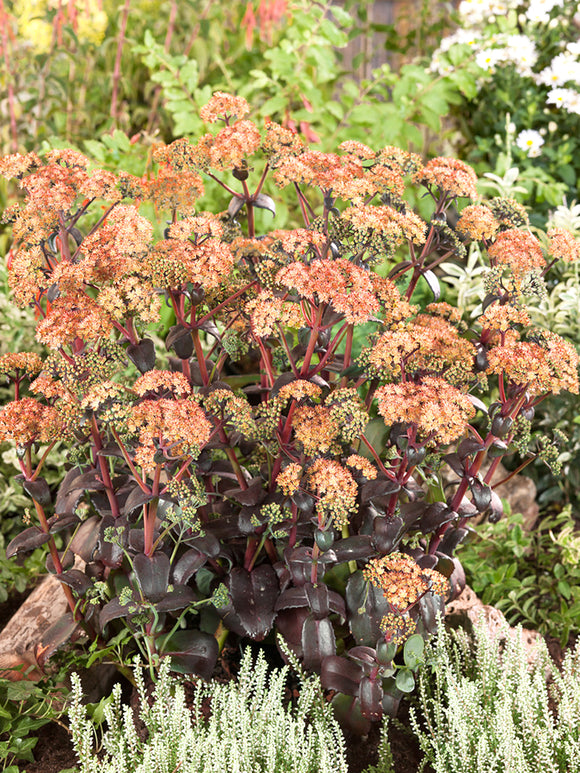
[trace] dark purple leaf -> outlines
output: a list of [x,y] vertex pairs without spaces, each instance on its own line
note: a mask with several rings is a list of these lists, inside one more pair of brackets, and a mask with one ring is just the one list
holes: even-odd
[[375,551],[372,545],[372,537],[369,535],[359,535],[342,539],[336,540],[333,547],[337,562],[342,563],[353,560],[366,559],[373,556]]
[[246,489],[236,488],[228,490],[227,497],[243,505],[251,506],[255,506],[263,502],[266,496],[266,492],[264,489],[264,482],[261,477],[251,479]]
[[346,601],[349,627],[356,643],[373,647],[380,636],[380,623],[385,614],[390,611],[390,606],[382,592],[364,580],[361,571],[357,571],[349,578],[346,588]]
[[408,529],[416,527],[428,506],[428,504],[424,502],[402,502],[400,506],[400,514]]
[[48,519],[49,533],[55,534],[77,525],[80,521],[79,517],[73,514],[69,514],[67,515],[54,515]]
[[469,532],[469,530],[464,528],[448,528],[443,537],[438,547],[438,551],[448,556],[453,556],[453,554],[458,545],[463,541]]
[[443,455],[443,459],[456,474],[461,478],[465,475],[465,466],[460,458],[457,453],[451,453],[444,456]]
[[353,662],[342,656],[331,655],[326,657],[322,662],[321,669],[321,682],[323,687],[328,690],[334,690],[338,692],[353,696],[358,695],[359,685],[361,680],[364,676],[364,669],[358,664]]
[[397,481],[393,481],[389,479],[382,478],[365,482],[361,487],[361,501],[365,503],[379,496],[391,495],[400,491],[400,485]]
[[329,615],[330,611],[330,606],[329,589],[324,583],[320,583],[315,586],[308,582],[304,587],[310,608],[314,619],[321,620]]
[[[58,554],[62,570],[70,569],[74,564],[74,557],[70,549],[65,551],[58,551]],[[57,572],[52,555],[49,553],[46,557],[45,563],[46,571],[50,574],[58,576],[59,572]]]
[[276,208],[274,200],[269,196],[265,194],[260,193],[253,201],[255,207],[269,210],[275,219],[276,213]]
[[465,572],[461,563],[457,557],[453,557],[454,569],[452,573],[448,579],[451,587],[451,597],[447,600],[450,601],[458,597],[465,587],[466,581]]
[[457,513],[452,510],[445,502],[434,502],[426,507],[420,519],[419,528],[422,533],[427,534],[438,530],[440,526],[453,520],[457,517]]
[[48,630],[43,633],[36,647],[36,659],[40,667],[43,667],[52,654],[69,642],[71,638],[79,626],[78,621],[75,621],[71,612],[67,611],[63,616],[50,626]]
[[165,594],[169,583],[170,563],[169,557],[165,553],[157,552],[151,558],[143,553],[136,554],[133,559],[133,565],[136,576],[144,598],[150,601],[155,602],[159,601]]
[[244,206],[245,204],[245,199],[241,197],[237,196],[233,196],[228,206],[228,214],[231,219],[234,219]]
[[443,618],[445,607],[445,603],[441,597],[430,592],[428,592],[419,599],[418,608],[423,626],[427,633],[433,634],[437,631],[438,618]]
[[192,335],[190,329],[181,325],[176,325],[171,327],[165,339],[165,345],[168,350],[172,348],[180,359],[189,359],[193,352],[194,347]]
[[490,486],[475,478],[470,481],[469,487],[473,497],[473,503],[479,512],[483,512],[490,506],[492,497],[492,491]]
[[404,261],[397,264],[393,267],[389,273],[388,278],[392,279],[393,278],[410,268],[414,265],[411,261]]
[[261,641],[271,629],[276,615],[274,607],[279,594],[279,587],[276,574],[270,565],[262,565],[250,571],[236,566],[230,573],[227,584],[232,603],[219,612],[225,612],[224,621],[226,627],[248,636],[257,641]]
[[469,518],[478,515],[479,511],[475,506],[468,498],[464,496],[457,510],[458,514],[461,518]]
[[126,516],[130,515],[132,512],[140,508],[145,504],[151,501],[155,498],[152,494],[146,493],[137,485],[128,497],[123,508],[123,514]]
[[196,548],[189,548],[179,559],[174,565],[172,575],[172,582],[177,585],[185,585],[191,578],[207,561],[209,558]]
[[379,516],[374,518],[373,524],[372,547],[381,555],[386,555],[393,550],[407,531],[407,526],[401,517],[395,516],[389,518]]
[[362,646],[356,646],[348,650],[348,657],[360,663],[363,667],[368,666],[375,666],[377,661],[376,658],[376,651],[372,647]]
[[97,545],[101,519],[97,516],[91,516],[81,524],[74,536],[69,545],[69,549],[74,555],[78,555],[86,563],[91,562]]
[[184,609],[192,604],[196,600],[196,596],[191,588],[187,586],[178,586],[171,591],[167,591],[163,598],[155,603],[155,609],[159,612],[170,612]]
[[182,630],[173,634],[171,638],[165,645],[164,654],[171,658],[171,667],[175,672],[197,674],[207,681],[211,678],[219,653],[219,647],[216,638],[207,633],[195,630]]
[[334,715],[342,727],[346,728],[352,733],[357,736],[363,736],[368,734],[371,728],[371,722],[362,716],[360,704],[358,698],[338,693],[332,699],[332,704]]
[[467,457],[476,453],[484,449],[485,445],[475,438],[469,437],[462,441],[457,448],[457,453],[461,461],[464,461]]
[[306,591],[306,585],[299,587],[291,587],[281,593],[276,602],[275,607],[276,612],[286,609],[304,608],[308,608],[308,599]]
[[305,620],[302,632],[302,640],[303,662],[304,668],[319,671],[324,658],[336,654],[336,643],[333,625],[329,618],[316,619],[309,617]]
[[382,717],[383,711],[382,703],[383,695],[383,689],[381,684],[378,680],[374,680],[365,676],[361,681],[359,687],[359,699],[362,716],[372,721],[377,721]]
[[37,502],[43,507],[49,507],[52,501],[50,489],[47,482],[44,478],[38,478],[32,481],[26,480],[22,480],[22,485],[25,491]]
[[101,519],[95,559],[99,561],[106,566],[112,568],[119,568],[123,561],[124,556],[122,547],[118,544],[105,540],[105,533],[108,528],[117,526],[126,528],[127,524],[124,518],[113,519],[113,516],[107,516]]
[[39,527],[34,526],[26,529],[22,532],[10,542],[6,549],[6,554],[7,558],[11,558],[19,553],[30,552],[48,542],[50,538],[50,533],[42,531]]
[[151,371],[155,366],[155,360],[156,356],[155,347],[153,340],[148,338],[144,338],[138,344],[129,344],[127,347],[127,355],[141,373]]
[[99,614],[99,624],[102,631],[110,621],[121,618],[128,618],[143,611],[141,604],[141,600],[137,592],[133,591],[131,595],[131,600],[125,604],[121,604],[118,597],[116,597],[107,603],[101,610]]
[[57,576],[58,580],[72,589],[77,596],[83,596],[89,589],[93,587],[93,584],[84,572],[77,569],[71,569],[58,575]]
[[504,513],[504,509],[502,500],[496,492],[492,490],[491,497],[491,501],[489,506],[490,512],[488,515],[488,521],[491,523],[496,523],[500,520]]

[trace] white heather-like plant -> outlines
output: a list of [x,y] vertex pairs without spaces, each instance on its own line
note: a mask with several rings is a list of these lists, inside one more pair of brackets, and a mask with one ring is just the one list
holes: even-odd
[[[490,637],[484,625],[475,626],[473,646],[464,631],[447,633],[442,625],[432,648],[431,674],[426,669],[420,677],[420,705],[422,716],[411,710],[411,722],[425,756],[423,765],[429,762],[437,773],[575,773],[580,772],[580,646],[567,653],[560,673],[554,665],[542,640],[538,646],[534,663],[529,664],[519,628],[515,638]],[[557,707],[555,715],[549,706],[550,693]]]
[[[98,757],[94,750],[95,730],[82,703],[82,692],[78,675],[73,675],[72,705],[69,713],[72,735],[81,773],[213,773],[220,771],[235,773],[347,773],[343,736],[330,707],[323,698],[318,677],[301,675],[302,683],[296,706],[285,708],[283,702],[288,667],[270,671],[262,654],[254,661],[248,649],[242,661],[238,679],[227,684],[196,682],[193,708],[187,708],[182,682],[169,673],[169,659],[163,660],[152,696],[148,698],[140,669],[134,670],[139,698],[139,718],[149,733],[144,741],[136,731],[134,711],[121,704],[120,685],[114,688],[111,701],[105,710],[106,728],[102,740],[102,752]],[[204,716],[202,704],[211,706],[209,719]]]

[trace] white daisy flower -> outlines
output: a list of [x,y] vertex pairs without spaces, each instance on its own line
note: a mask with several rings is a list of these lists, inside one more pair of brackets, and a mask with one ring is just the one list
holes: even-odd
[[538,157],[541,153],[541,147],[544,143],[544,140],[538,131],[534,130],[523,130],[517,137],[515,141],[518,148],[527,153],[528,157]]
[[505,59],[505,50],[500,48],[496,49],[488,48],[489,49],[484,49],[478,52],[475,58],[476,65],[489,72],[493,72],[495,68],[495,65],[499,63]]

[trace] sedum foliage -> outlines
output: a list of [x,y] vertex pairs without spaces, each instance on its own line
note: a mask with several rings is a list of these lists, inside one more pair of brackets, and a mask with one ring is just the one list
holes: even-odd
[[[70,717],[73,740],[79,760],[81,773],[169,773],[175,770],[185,773],[212,773],[216,771],[280,773],[343,773],[347,771],[342,733],[322,695],[318,677],[302,677],[302,685],[296,705],[288,708],[283,705],[288,667],[270,672],[261,652],[254,662],[249,648],[245,653],[237,681],[225,684],[196,682],[192,711],[186,705],[184,686],[169,673],[169,660],[162,664],[152,700],[148,698],[141,671],[135,668],[135,677],[140,701],[138,717],[149,733],[145,741],[137,733],[133,712],[121,703],[120,685],[115,687],[105,714],[107,728],[102,739],[102,756],[93,753],[94,730],[81,703],[82,697],[79,677],[74,675]],[[203,709],[210,703],[211,715],[207,719]]]
[[[519,628],[514,638],[490,638],[483,624],[475,627],[473,648],[463,630],[450,634],[442,627],[432,646],[431,674],[424,670],[420,680],[420,714],[412,710],[411,721],[421,747],[436,773],[534,773],[539,770],[555,773],[574,773],[580,769],[580,647],[568,652],[560,672],[555,668],[543,641],[538,647],[533,665],[529,664]],[[558,707],[557,714],[552,711],[550,697]]]

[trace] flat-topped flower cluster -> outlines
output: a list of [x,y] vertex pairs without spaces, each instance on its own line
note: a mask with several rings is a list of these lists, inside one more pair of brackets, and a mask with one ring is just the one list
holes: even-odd
[[[397,695],[378,646],[433,627],[434,610],[461,587],[461,568],[452,555],[472,514],[498,509],[489,482],[502,455],[509,452],[536,404],[551,392],[579,390],[574,347],[550,331],[533,329],[524,307],[527,299],[542,292],[544,276],[556,260],[576,260],[579,244],[562,228],[540,240],[530,232],[524,208],[507,199],[479,200],[473,169],[457,159],[439,158],[426,162],[395,147],[373,150],[358,142],[344,142],[335,154],[310,150],[290,131],[269,121],[262,130],[246,117],[250,106],[241,98],[217,92],[202,112],[204,121],[218,125],[195,143],[184,139],[156,149],[157,173],[143,178],[97,169],[76,150],[2,158],[0,172],[19,181],[24,201],[4,215],[13,223],[14,242],[9,259],[9,279],[16,304],[36,307],[38,340],[51,350],[46,357],[13,353],[0,358],[0,372],[16,384],[15,399],[0,410],[0,439],[17,444],[25,488],[34,501],[38,520],[8,547],[12,555],[45,544],[70,602],[70,629],[107,637],[126,624],[149,658],[168,654],[185,669],[210,675],[224,631],[260,640],[276,627],[309,668],[321,671],[327,687],[350,694],[365,716],[376,718],[387,691]],[[450,259],[461,260],[471,239],[479,240],[489,265],[485,312],[468,330],[458,310],[438,298],[426,303],[427,285],[438,296],[437,266]],[[276,209],[266,190],[271,174],[277,186],[293,186],[303,227],[257,234],[256,209]],[[58,441],[70,445],[70,465],[55,501],[41,475],[45,457]],[[212,181],[232,196],[228,213],[197,212],[195,202]],[[404,195],[409,186],[421,188],[433,201],[433,217],[425,222],[410,207]],[[435,495],[445,460],[456,475],[445,502]],[[76,530],[65,552],[58,550],[53,534],[66,528]],[[348,663],[352,641],[367,651],[365,665]],[[162,235],[148,215],[152,203],[165,228]],[[88,564],[84,574],[69,565],[75,553]],[[484,477],[479,471],[488,453],[493,463]],[[344,640],[345,657],[336,658],[337,639]],[[462,208],[456,229],[447,214]],[[155,350],[161,337],[170,356]],[[40,442],[49,446],[38,459]]]

